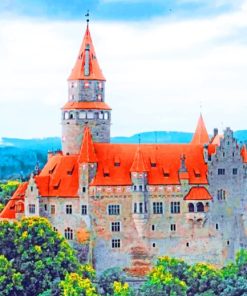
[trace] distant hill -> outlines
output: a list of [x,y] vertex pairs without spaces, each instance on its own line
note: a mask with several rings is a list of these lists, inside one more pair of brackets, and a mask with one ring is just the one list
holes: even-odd
[[[42,169],[47,160],[47,151],[61,150],[61,139],[58,137],[50,137],[52,138],[34,139],[26,139],[4,138],[0,139],[0,180],[18,178],[25,178],[33,171],[37,161]],[[157,131],[155,132],[146,132],[127,137],[112,137],[111,142],[114,143],[139,143],[139,139],[141,143],[189,143],[192,138],[192,133],[169,131]],[[233,133],[239,142],[247,142],[247,130],[240,130]]]

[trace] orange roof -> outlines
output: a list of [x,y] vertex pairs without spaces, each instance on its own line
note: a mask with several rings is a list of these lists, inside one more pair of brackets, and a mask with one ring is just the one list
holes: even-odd
[[90,130],[90,128],[86,126],[84,129],[84,132],[83,139],[80,152],[79,157],[78,159],[79,163],[95,163],[97,162],[97,158],[95,152],[94,146],[91,133]]
[[205,126],[204,121],[201,114],[200,115],[198,122],[197,127],[192,140],[191,143],[192,144],[206,144],[210,141],[208,133]]
[[66,110],[75,109],[92,109],[107,110],[111,110],[111,108],[104,102],[67,102],[63,107],[62,109]]
[[67,155],[65,156],[60,154],[56,154],[50,158],[45,166],[39,175],[35,177],[35,179],[40,195],[46,197],[55,197],[53,196],[62,197],[78,197],[78,155]]
[[[68,79],[69,80],[100,80],[105,81],[105,77],[103,75],[98,63],[95,52],[94,48],[89,29],[88,25],[87,27],[81,47],[74,67]],[[84,70],[87,69],[88,67],[88,70]]]
[[130,169],[130,172],[148,172],[149,170],[144,160],[142,152],[140,148],[140,146],[139,145],[135,154],[133,163]]
[[23,182],[25,183],[20,184],[10,200],[9,201],[3,210],[0,214],[0,218],[5,219],[15,219],[16,217],[16,203],[19,201],[24,201],[25,193],[25,192],[27,188],[28,182]]
[[[181,155],[184,154],[186,158],[186,165],[188,172],[188,179],[191,184],[207,184],[207,166],[204,161],[203,152],[203,145],[179,144],[162,144],[158,145],[150,144],[142,144],[141,147],[142,158],[146,165],[149,173],[148,176],[148,182],[150,185],[161,184],[180,184],[179,173]],[[136,154],[138,144],[120,144],[98,143],[94,143],[95,151],[98,159],[96,175],[91,184],[95,186],[120,185],[132,185],[130,173]],[[151,167],[151,157],[155,157],[156,163],[155,167]],[[120,165],[115,166],[115,159],[119,157],[121,161]],[[106,177],[104,173],[106,167],[108,172]],[[195,175],[195,170],[199,171],[200,174]]]
[[244,163],[247,163],[247,152],[246,145],[244,145],[241,149],[241,155]]
[[222,135],[217,134],[211,141],[211,143],[216,145],[219,146],[220,146],[220,140],[224,138],[224,136]]
[[208,190],[204,187],[192,187],[189,192],[185,197],[184,200],[212,200],[212,196],[209,194]]

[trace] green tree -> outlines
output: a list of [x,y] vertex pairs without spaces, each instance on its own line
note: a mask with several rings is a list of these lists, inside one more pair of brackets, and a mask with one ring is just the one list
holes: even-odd
[[4,183],[0,183],[0,203],[4,205],[6,205],[6,204],[17,188],[19,186],[20,182],[15,180],[11,180]]
[[16,296],[21,294],[18,293],[22,293],[22,288],[23,290],[22,283],[22,279],[23,281],[22,275],[13,268],[12,263],[7,260],[7,258],[2,255],[0,255],[0,288],[1,296],[7,296],[11,295]]
[[61,292],[60,296],[97,296],[96,289],[93,285],[90,279],[86,279],[81,277],[79,274],[75,273],[68,273],[65,278],[60,284]]
[[114,267],[115,268],[110,268],[104,271],[100,276],[98,280],[98,284],[99,288],[103,290],[104,295],[114,295],[114,290],[113,286],[114,282],[119,282],[123,284],[125,281],[125,277],[122,270],[120,268]]
[[134,295],[132,290],[130,288],[128,284],[129,283],[124,283],[124,284],[120,282],[115,281],[113,284],[113,288],[114,296],[132,296]]

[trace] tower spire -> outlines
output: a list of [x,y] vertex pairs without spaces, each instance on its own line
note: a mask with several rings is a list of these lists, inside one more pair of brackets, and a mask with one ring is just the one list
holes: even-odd
[[200,115],[197,125],[196,130],[193,136],[193,138],[191,142],[191,144],[195,144],[196,145],[201,144],[205,144],[209,143],[210,140],[209,137],[204,121],[201,112]]

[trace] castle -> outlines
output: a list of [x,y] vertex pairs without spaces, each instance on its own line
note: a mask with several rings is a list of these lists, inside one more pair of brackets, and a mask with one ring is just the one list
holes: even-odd
[[20,219],[21,217],[40,216],[48,218],[55,230],[64,235],[73,247],[77,249],[82,260],[91,261],[98,272],[114,266],[119,266],[134,275],[141,275],[147,272],[157,256],[166,255],[183,258],[189,262],[206,261],[222,266],[227,260],[233,259],[236,251],[247,246],[247,150],[245,146],[240,147],[235,138],[231,129],[227,128],[221,137],[215,128],[213,137],[210,139],[201,115],[192,140],[189,144],[110,144],[111,109],[105,102],[105,80],[97,60],[88,25],[74,68],[68,79],[68,102],[62,107],[62,151],[48,154],[47,164],[38,175],[32,175],[29,181],[21,184],[0,215],[0,219]]

